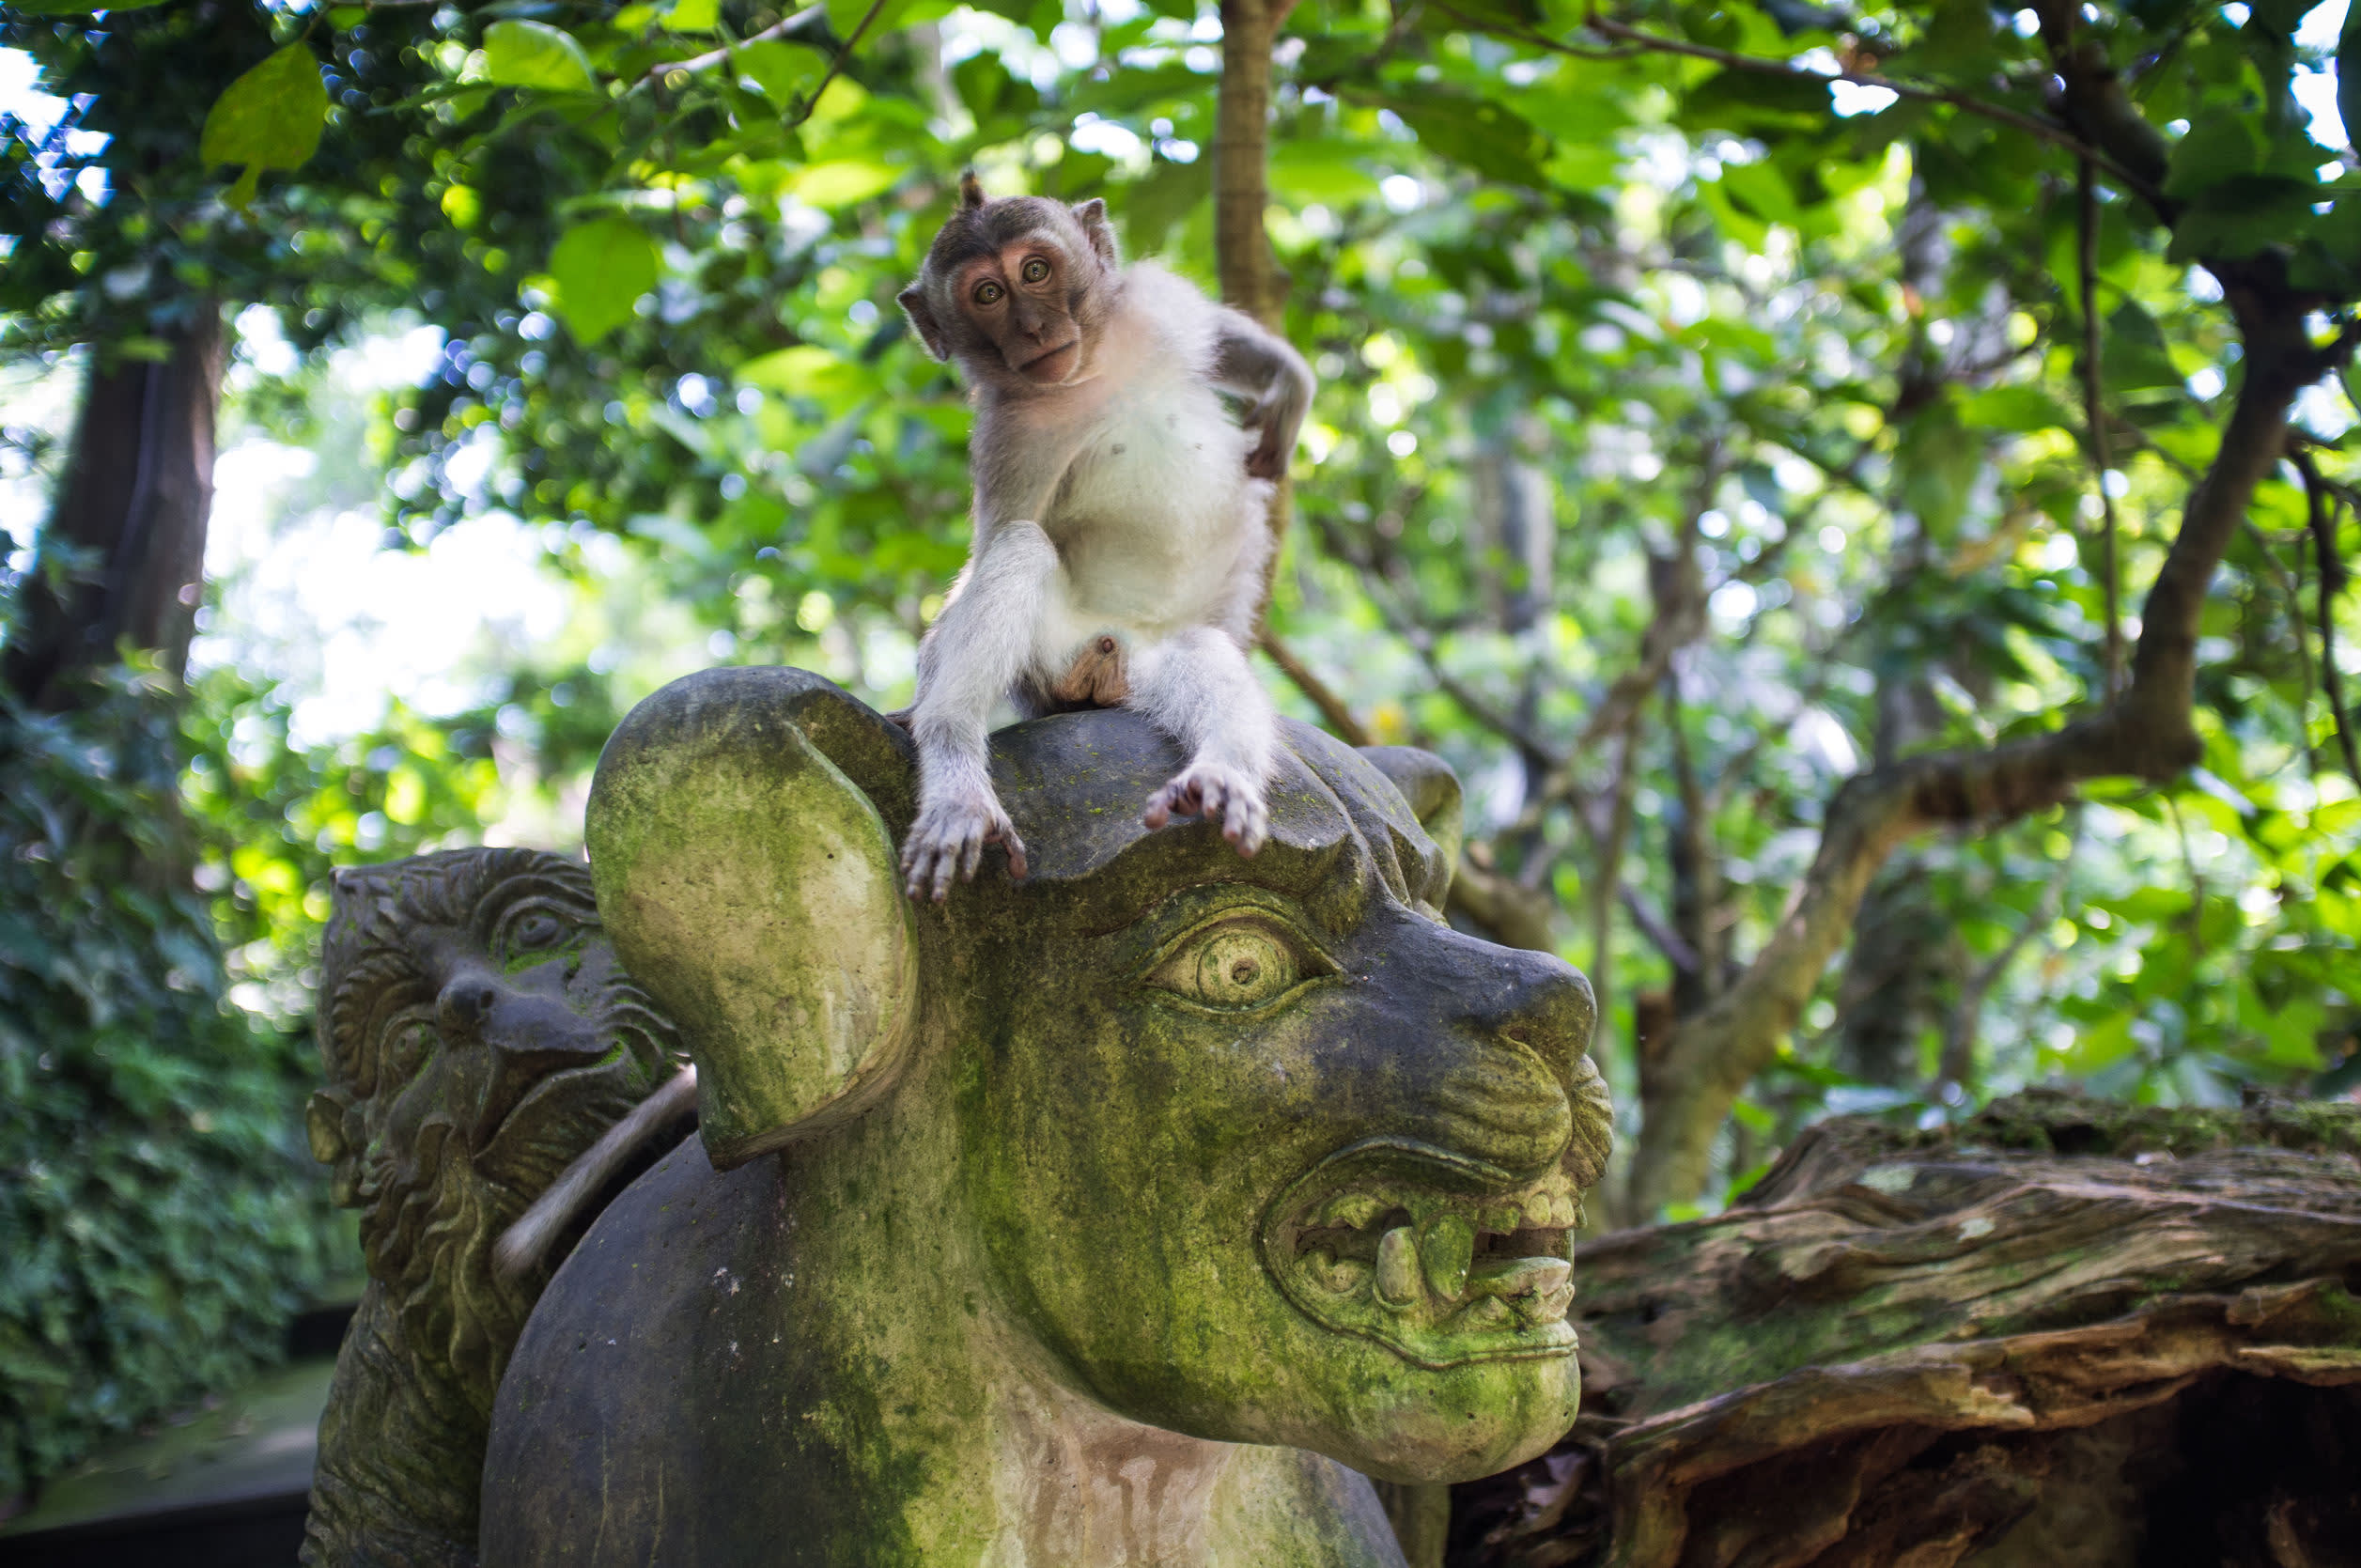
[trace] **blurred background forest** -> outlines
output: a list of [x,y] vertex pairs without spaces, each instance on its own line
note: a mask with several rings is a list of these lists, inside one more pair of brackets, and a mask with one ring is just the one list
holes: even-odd
[[1607,1223],[1718,1209],[1812,1119],[1863,1110],[1932,1125],[2037,1081],[2141,1102],[2233,1104],[2248,1090],[2338,1096],[2361,1080],[2361,787],[2345,677],[2361,677],[2350,302],[2361,295],[2361,201],[2343,5],[1647,0],[1608,13],[1562,0],[892,0],[298,4],[171,0],[101,11],[39,0],[0,16],[0,1498],[265,1358],[294,1308],[355,1259],[302,1140],[314,965],[330,867],[476,842],[578,849],[587,773],[616,719],[667,678],[716,662],[804,664],[883,708],[909,701],[915,643],[965,554],[965,402],[893,303],[971,165],[994,193],[1107,197],[1124,238],[1281,326],[1319,373],[1259,666],[1285,709],[1353,738],[1432,747],[1467,784],[1469,836],[1452,918],[1583,967],[1603,1000],[1597,1055],[1625,1116]]

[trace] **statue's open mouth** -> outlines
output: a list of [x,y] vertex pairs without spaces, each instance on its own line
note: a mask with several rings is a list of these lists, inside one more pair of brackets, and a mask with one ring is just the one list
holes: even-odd
[[1265,1262],[1291,1301],[1322,1326],[1372,1338],[1417,1365],[1438,1369],[1469,1361],[1567,1355],[1577,1338],[1565,1317],[1574,1296],[1569,1236],[1580,1215],[1577,1188],[1561,1169],[1530,1179],[1428,1144],[1389,1140],[1358,1144],[1331,1155],[1283,1191],[1269,1209],[1260,1237]]

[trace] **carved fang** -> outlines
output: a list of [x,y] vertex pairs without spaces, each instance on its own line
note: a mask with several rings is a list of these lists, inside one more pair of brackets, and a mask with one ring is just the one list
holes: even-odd
[[1378,1248],[1375,1279],[1377,1294],[1389,1306],[1405,1307],[1417,1297],[1419,1287],[1419,1272],[1413,1237],[1407,1227],[1398,1227],[1386,1232]]

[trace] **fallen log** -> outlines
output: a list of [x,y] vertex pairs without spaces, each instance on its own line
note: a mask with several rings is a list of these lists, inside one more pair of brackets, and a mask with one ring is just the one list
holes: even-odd
[[2136,1108],[2035,1091],[1933,1132],[1841,1118],[1808,1130],[1747,1197],[1716,1218],[1586,1239],[1577,1264],[1585,1391],[1580,1421],[1551,1453],[1500,1476],[1455,1488],[1447,1560],[1454,1568],[2322,1568],[2361,1561],[2361,1106],[2269,1101],[2237,1110]]

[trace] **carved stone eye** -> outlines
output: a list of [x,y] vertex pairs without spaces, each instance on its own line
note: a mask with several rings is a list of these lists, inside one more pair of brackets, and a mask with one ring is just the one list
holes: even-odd
[[972,294],[977,304],[987,306],[997,303],[1005,292],[1002,286],[996,282],[986,280],[977,287]]
[[1048,264],[1044,258],[1034,257],[1026,261],[1021,270],[1021,276],[1027,283],[1038,283],[1047,279],[1051,272]]
[[1268,921],[1250,918],[1218,924],[1184,943],[1146,977],[1155,985],[1201,1006],[1228,1012],[1255,1008],[1294,989],[1303,980],[1306,965],[1294,945]]
[[519,922],[513,936],[513,945],[523,950],[539,950],[552,945],[560,939],[564,933],[563,925],[554,916],[544,911],[532,911]]

